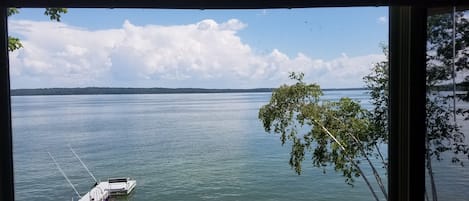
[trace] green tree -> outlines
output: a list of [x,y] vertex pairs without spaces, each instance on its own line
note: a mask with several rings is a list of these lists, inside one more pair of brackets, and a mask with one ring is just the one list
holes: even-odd
[[[451,160],[454,163],[458,163],[463,164],[458,157],[460,153],[468,156],[468,148],[464,141],[465,137],[456,121],[456,115],[466,115],[469,110],[463,109],[456,110],[456,94],[446,95],[448,94],[438,90],[440,85],[447,85],[455,78],[456,74],[464,73],[469,67],[469,20],[464,16],[464,12],[455,12],[435,15],[428,17],[427,44],[427,117],[427,141],[426,166],[430,178],[432,197],[434,201],[438,199],[432,165],[432,159],[439,161],[443,160],[442,153],[447,152],[454,153]],[[465,89],[465,93],[458,96],[463,101],[469,101],[469,90]],[[465,82],[469,81],[469,77],[465,76]],[[452,100],[453,104],[447,104]],[[453,31],[453,24],[455,28]]]
[[[383,44],[383,51],[386,56],[386,60],[374,64],[371,73],[363,78],[369,91],[373,108],[369,111],[364,110],[359,104],[348,98],[343,98],[338,101],[326,101],[320,99],[322,93],[319,86],[315,84],[307,84],[302,81],[303,74],[291,74],[291,78],[297,81],[294,85],[283,85],[273,92],[270,102],[259,110],[259,117],[266,131],[279,134],[283,146],[287,141],[291,143],[290,164],[299,175],[301,171],[301,166],[306,154],[310,153],[315,167],[324,168],[329,165],[333,165],[335,170],[343,173],[347,183],[353,184],[354,178],[360,176],[364,179],[376,200],[379,200],[368,179],[359,166],[361,159],[365,159],[371,167],[385,198],[387,197],[379,175],[369,158],[373,156],[382,161],[384,169],[387,165],[386,160],[381,153],[378,145],[388,143],[388,85],[389,75],[388,48]],[[469,23],[463,12],[457,12],[454,19],[457,23],[454,42],[456,51],[453,53],[452,27],[453,23],[452,15],[446,14],[430,16],[428,20],[427,63],[427,73],[426,82],[427,86],[426,107],[427,112],[426,121],[427,129],[426,140],[426,168],[430,178],[432,199],[436,201],[437,197],[434,175],[432,168],[432,160],[443,161],[442,154],[446,152],[454,153],[450,161],[464,165],[458,157],[463,154],[469,158],[469,148],[464,142],[465,137],[455,119],[456,114],[465,115],[469,114],[469,110],[460,108],[456,111],[448,102],[457,97],[440,91],[442,85],[448,85],[458,72],[467,75],[459,85],[463,87],[465,93],[457,96],[460,100],[469,101],[469,75],[466,73],[469,67]],[[456,73],[451,68],[454,61]]]
[[[432,159],[443,160],[441,156],[443,152],[454,152],[455,154],[452,158],[452,162],[460,162],[457,154],[462,153],[467,154],[467,146],[464,142],[464,134],[460,132],[460,128],[453,120],[454,113],[449,104],[447,104],[448,97],[437,91],[435,83],[439,83],[438,80],[434,80],[436,76],[433,74],[437,71],[432,71],[430,64],[427,71],[427,85],[426,108],[427,113],[426,118],[427,131],[426,136],[426,166],[430,179],[432,196],[433,200],[437,200],[436,188],[432,166]],[[389,70],[388,61],[383,61],[375,64],[370,74],[363,78],[370,92],[373,108],[370,115],[372,124],[371,128],[373,132],[382,133],[376,135],[379,136],[386,142],[388,130],[387,131],[388,113],[388,88]],[[387,48],[385,46],[383,49],[386,55]]]
[[372,68],[370,73],[363,78],[367,89],[369,90],[371,101],[372,108],[369,116],[371,121],[370,132],[373,137],[373,141],[375,145],[376,154],[378,155],[384,166],[383,166],[387,171],[387,159],[384,158],[382,152],[378,146],[380,144],[388,144],[388,114],[389,88],[388,79],[389,81],[388,73],[389,69],[388,54],[388,48],[386,44],[381,44],[382,51],[386,58],[384,61],[378,62],[374,64]]
[[[449,86],[455,74],[465,72],[469,66],[469,21],[464,16],[464,12],[456,12],[454,16],[454,21],[456,22],[455,37],[453,41],[453,14],[441,14],[429,16],[428,20],[427,41],[427,66],[426,83],[427,87],[426,106],[427,113],[426,118],[427,131],[426,136],[426,167],[429,177],[431,194],[434,201],[438,199],[432,164],[432,160],[443,161],[442,154],[446,152],[454,153],[450,160],[454,163],[464,164],[459,158],[459,154],[468,155],[468,147],[464,141],[465,137],[456,121],[456,115],[466,115],[469,111],[465,109],[456,110],[455,103],[448,104],[456,98],[452,93],[439,91],[453,87],[440,87],[443,85]],[[388,61],[383,61],[376,64],[369,75],[364,78],[368,88],[371,92],[372,103],[374,107],[372,111],[372,119],[376,132],[380,132],[387,133],[388,84]],[[469,101],[469,91],[466,87],[464,94],[459,94],[459,98],[464,101]],[[465,76],[465,81],[459,85],[463,85],[469,81],[469,77]],[[384,45],[383,50],[387,56],[387,49]],[[452,67],[454,61],[455,72]],[[454,44],[455,52],[453,52],[453,42]]]
[[282,144],[291,143],[291,150],[289,163],[299,175],[302,170],[302,164],[307,154],[311,154],[313,167],[322,168],[324,172],[326,166],[332,165],[337,172],[341,172],[345,178],[346,183],[352,185],[356,177],[362,177],[376,200],[379,200],[370,181],[364,173],[360,165],[361,161],[365,160],[372,169],[374,176],[386,200],[387,198],[386,190],[379,174],[369,158],[375,155],[376,140],[377,136],[370,132],[372,124],[369,111],[361,107],[360,103],[348,98],[342,98],[338,101],[321,100],[322,92],[318,84],[308,84],[303,81],[303,74],[292,73],[289,77],[297,82],[292,85],[282,85],[272,93],[271,101],[266,105],[262,106],[259,112],[259,118],[267,132],[279,134]]
[[[427,72],[429,75],[428,80],[431,85],[445,84],[453,78],[452,64],[455,57],[455,62],[456,72],[463,72],[469,68],[469,20],[464,16],[465,12],[457,12],[454,14],[455,28],[455,52],[453,57],[453,13],[447,13],[429,16],[427,30]],[[466,80],[469,78],[466,75]]]
[[[61,15],[67,13],[67,9],[65,8],[46,8],[44,14],[44,15],[49,16],[50,20],[60,22],[61,18]],[[11,36],[9,36],[8,39],[8,51],[12,52],[23,47],[23,46],[19,38]],[[8,12],[7,13],[8,17],[19,13],[19,9],[15,8],[8,8]]]

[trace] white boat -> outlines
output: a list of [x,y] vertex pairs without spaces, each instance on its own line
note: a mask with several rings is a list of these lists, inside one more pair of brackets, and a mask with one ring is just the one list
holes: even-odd
[[[132,192],[136,185],[136,180],[135,180],[128,178],[112,178],[107,181],[108,189],[110,193],[110,195],[128,195]],[[103,182],[102,182],[100,183],[105,183]]]
[[129,195],[134,189],[136,185],[136,180],[135,180],[128,178],[114,178],[107,181],[100,182],[96,185],[86,194],[79,199],[79,201],[104,201],[108,199],[108,198],[112,196]]
[[80,194],[57,162],[50,152],[47,152],[52,159],[56,165],[58,169],[62,174],[67,181],[71,186],[79,198],[79,201],[106,201],[112,196],[124,196],[128,195],[133,191],[136,186],[136,180],[127,177],[117,178],[111,178],[106,181],[102,181],[98,182],[94,175],[90,172],[88,168],[80,158],[70,146],[70,149],[83,166],[94,180],[95,184],[91,190],[82,197]]
[[78,200],[81,201],[104,201],[108,200],[110,196],[109,191],[105,188],[108,188],[108,185],[105,184],[107,183],[101,182],[95,186],[87,193]]

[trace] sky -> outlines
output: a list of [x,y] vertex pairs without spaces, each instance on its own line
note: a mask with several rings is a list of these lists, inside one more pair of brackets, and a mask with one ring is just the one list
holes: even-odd
[[9,18],[9,35],[21,38],[24,48],[10,53],[10,73],[12,89],[24,88],[79,87],[162,87],[241,88],[276,87],[289,82],[287,75],[291,72],[305,72],[305,81],[317,83],[323,88],[337,88],[364,87],[362,77],[369,73],[374,63],[385,60],[380,45],[388,42],[388,7],[368,7],[366,8],[331,8],[247,10],[172,10],[150,9],[69,9],[60,22],[53,22],[43,15],[44,9],[21,9],[20,13]]

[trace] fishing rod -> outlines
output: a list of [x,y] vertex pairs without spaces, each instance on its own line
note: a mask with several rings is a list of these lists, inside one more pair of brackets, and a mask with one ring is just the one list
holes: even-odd
[[80,199],[81,197],[81,196],[75,187],[71,182],[62,169],[55,159],[51,154],[50,152],[47,152],[52,159],[58,169],[62,174],[67,181],[73,189],[78,196]]
[[76,153],[70,145],[68,145],[71,151],[80,162],[85,169],[88,173],[94,180],[96,183],[97,184],[98,182],[94,175],[91,172],[81,159]]

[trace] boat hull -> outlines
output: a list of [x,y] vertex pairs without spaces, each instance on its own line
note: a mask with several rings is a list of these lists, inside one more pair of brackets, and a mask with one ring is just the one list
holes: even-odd
[[100,182],[92,188],[89,192],[79,199],[79,201],[104,201],[109,199],[109,197],[114,196],[125,196],[130,194],[135,189],[136,185],[136,180],[133,180],[129,178],[118,178],[116,179],[110,179],[107,181]]

